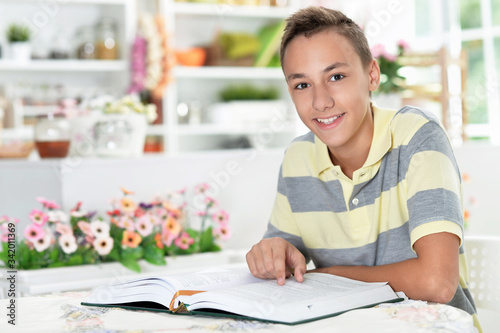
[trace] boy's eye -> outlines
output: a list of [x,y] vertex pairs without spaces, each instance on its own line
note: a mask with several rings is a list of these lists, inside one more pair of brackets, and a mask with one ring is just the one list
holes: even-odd
[[300,83],[294,88],[301,90],[306,88],[310,85],[306,83]]
[[338,81],[344,78],[344,75],[340,74],[334,74],[330,79],[330,81]]

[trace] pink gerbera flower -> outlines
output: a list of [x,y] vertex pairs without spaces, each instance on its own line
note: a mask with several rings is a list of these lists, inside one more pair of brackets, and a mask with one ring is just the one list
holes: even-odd
[[33,242],[33,244],[37,252],[41,252],[45,250],[51,245],[52,241],[52,235],[51,237],[50,233],[45,233],[43,237]]
[[194,191],[197,194],[202,194],[209,190],[210,189],[210,185],[207,183],[202,183],[195,186]]
[[77,245],[75,237],[71,234],[64,234],[59,237],[59,244],[61,247],[64,253],[69,254],[74,253],[77,249]]
[[225,210],[221,209],[220,210],[213,214],[212,216],[213,220],[221,224],[227,223],[228,219],[229,219],[229,215]]
[[194,242],[194,239],[190,237],[188,233],[186,232],[182,232],[179,238],[176,239],[174,243],[175,243],[175,245],[181,249],[185,250],[189,248],[191,244],[195,243]]
[[213,230],[213,235],[218,238],[221,238],[222,240],[226,240],[230,238],[232,234],[231,235],[231,231],[228,225],[224,223],[223,223]]
[[41,211],[36,209],[33,209],[29,216],[30,220],[36,224],[42,226],[48,221],[49,217],[48,215]]
[[26,228],[24,232],[25,238],[29,241],[33,243],[37,241],[45,236],[45,232],[41,226],[37,224],[32,224]]
[[151,215],[147,214],[145,214],[139,218],[136,224],[136,229],[139,234],[144,237],[150,235],[153,229],[154,224],[152,222]]

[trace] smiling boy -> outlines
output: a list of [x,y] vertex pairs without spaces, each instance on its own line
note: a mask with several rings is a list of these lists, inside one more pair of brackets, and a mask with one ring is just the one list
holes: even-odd
[[466,283],[466,266],[462,244],[463,234],[460,174],[446,133],[436,118],[427,112],[411,107],[405,107],[398,111],[380,108],[370,103],[371,92],[378,88],[380,77],[379,66],[372,56],[366,38],[361,29],[341,12],[319,7],[308,7],[297,12],[288,19],[281,45],[281,63],[291,97],[300,118],[311,132],[294,140],[287,150],[280,170],[277,195],[266,234],[247,254],[247,263],[253,275],[260,278],[275,279],[280,286],[293,271],[297,281],[303,281],[307,260],[313,260],[317,272],[324,272],[364,281],[388,281],[394,290],[403,291],[409,298],[450,304],[475,314],[475,307]]

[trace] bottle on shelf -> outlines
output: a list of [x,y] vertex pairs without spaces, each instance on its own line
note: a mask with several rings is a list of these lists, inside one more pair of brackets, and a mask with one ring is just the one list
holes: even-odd
[[64,115],[60,113],[50,113],[43,116],[39,116],[34,129],[34,138],[36,147],[41,158],[63,158],[67,156],[70,144],[70,126],[68,121]]
[[97,39],[96,47],[97,53],[97,58],[103,60],[114,60],[118,59],[118,55],[119,47],[118,42],[116,36],[116,25],[113,19],[109,18],[103,18],[97,25],[96,29]]

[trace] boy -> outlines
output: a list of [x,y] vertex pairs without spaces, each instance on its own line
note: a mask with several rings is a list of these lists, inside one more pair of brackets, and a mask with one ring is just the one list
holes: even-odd
[[355,23],[340,12],[319,7],[308,7],[297,12],[288,19],[281,45],[281,63],[292,100],[301,119],[311,132],[293,141],[287,150],[280,170],[277,195],[266,235],[247,253],[247,263],[253,275],[260,278],[276,280],[280,286],[292,272],[299,282],[303,281],[307,260],[312,259],[318,272],[329,273],[364,281],[388,281],[394,290],[403,291],[409,298],[450,304],[475,314],[475,306],[466,284],[466,266],[462,244],[463,228],[460,174],[446,133],[434,116],[416,108],[405,107],[398,111],[379,108],[370,103],[371,92],[377,89],[380,78],[379,66],[372,56],[364,33]]

